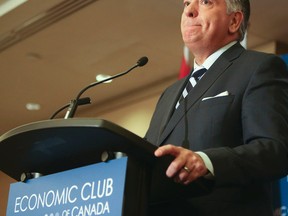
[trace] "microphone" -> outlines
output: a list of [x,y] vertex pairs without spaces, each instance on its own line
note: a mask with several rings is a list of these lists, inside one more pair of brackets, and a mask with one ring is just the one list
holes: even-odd
[[133,66],[126,71],[123,72],[107,78],[97,82],[94,82],[83,88],[78,94],[75,99],[71,100],[70,105],[68,109],[64,118],[66,118],[65,119],[74,117],[76,111],[79,104],[79,102],[78,102],[82,94],[90,88],[100,84],[108,81],[119,77],[124,75],[128,73],[137,67],[141,67],[147,64],[148,60],[149,59],[145,56],[139,59],[134,66]]
[[136,66],[138,64],[139,67],[141,67],[147,64],[148,60],[149,59],[145,56],[143,57],[142,57],[138,60]]
[[[91,104],[91,99],[89,97],[86,97],[78,99],[77,104],[78,106],[81,105]],[[59,113],[63,110],[69,107],[70,105],[70,103],[67,104],[57,110],[50,118],[50,119],[54,119],[57,115]]]

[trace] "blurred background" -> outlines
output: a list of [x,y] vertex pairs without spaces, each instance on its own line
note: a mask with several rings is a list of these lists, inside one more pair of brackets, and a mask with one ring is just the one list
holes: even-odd
[[[140,57],[146,56],[150,59],[146,66],[139,68],[124,76],[116,79],[111,84],[102,84],[87,91],[82,95],[91,97],[92,104],[79,107],[75,117],[100,118],[109,120],[135,133],[140,136],[144,135],[147,128],[156,103],[162,91],[170,84],[177,80],[183,55],[183,44],[180,32],[180,19],[183,7],[183,0],[124,0],[120,1],[110,0],[0,0],[0,73],[1,77],[0,94],[1,99],[0,114],[0,136],[8,131],[21,125],[49,119],[55,111],[75,98],[81,89],[91,83],[96,81],[96,76],[100,74],[114,75],[126,70],[135,64]],[[246,44],[247,48],[272,53],[281,54],[288,53],[288,30],[287,26],[288,16],[288,0],[263,0],[259,1],[251,0],[251,7],[252,11]],[[14,181],[0,171],[0,215],[5,215],[9,184]],[[56,116],[61,119],[65,114],[65,110]],[[193,56],[190,56],[188,64],[193,61]]]

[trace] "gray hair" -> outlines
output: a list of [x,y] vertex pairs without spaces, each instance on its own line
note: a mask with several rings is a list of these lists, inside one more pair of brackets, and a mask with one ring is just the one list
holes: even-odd
[[226,1],[227,9],[227,14],[229,14],[233,12],[241,11],[242,12],[244,16],[244,20],[242,22],[240,26],[239,32],[240,36],[239,37],[239,41],[241,41],[244,39],[245,35],[248,25],[250,14],[250,4],[249,0],[224,0]]

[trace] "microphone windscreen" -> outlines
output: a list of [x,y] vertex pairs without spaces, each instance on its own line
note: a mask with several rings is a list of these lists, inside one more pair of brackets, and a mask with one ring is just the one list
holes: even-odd
[[137,61],[137,65],[140,67],[141,67],[147,64],[148,60],[149,59],[145,56],[143,57],[142,57]]

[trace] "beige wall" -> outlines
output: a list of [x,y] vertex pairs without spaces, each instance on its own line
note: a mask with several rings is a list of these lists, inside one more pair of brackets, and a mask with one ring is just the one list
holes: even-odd
[[254,48],[252,49],[254,50],[267,53],[277,54],[279,55],[283,54],[287,54],[288,52],[288,45],[282,43],[277,41],[272,41],[265,43]]
[[144,136],[147,129],[149,125],[150,121],[152,115],[159,97],[160,96],[156,95],[154,96],[146,99],[126,106],[124,106],[118,109],[100,116],[99,118],[108,120],[123,127],[136,134],[142,137]]
[[2,172],[0,170],[0,216],[5,216],[6,209],[8,196],[9,186],[12,182],[16,182],[15,181],[6,175]]

